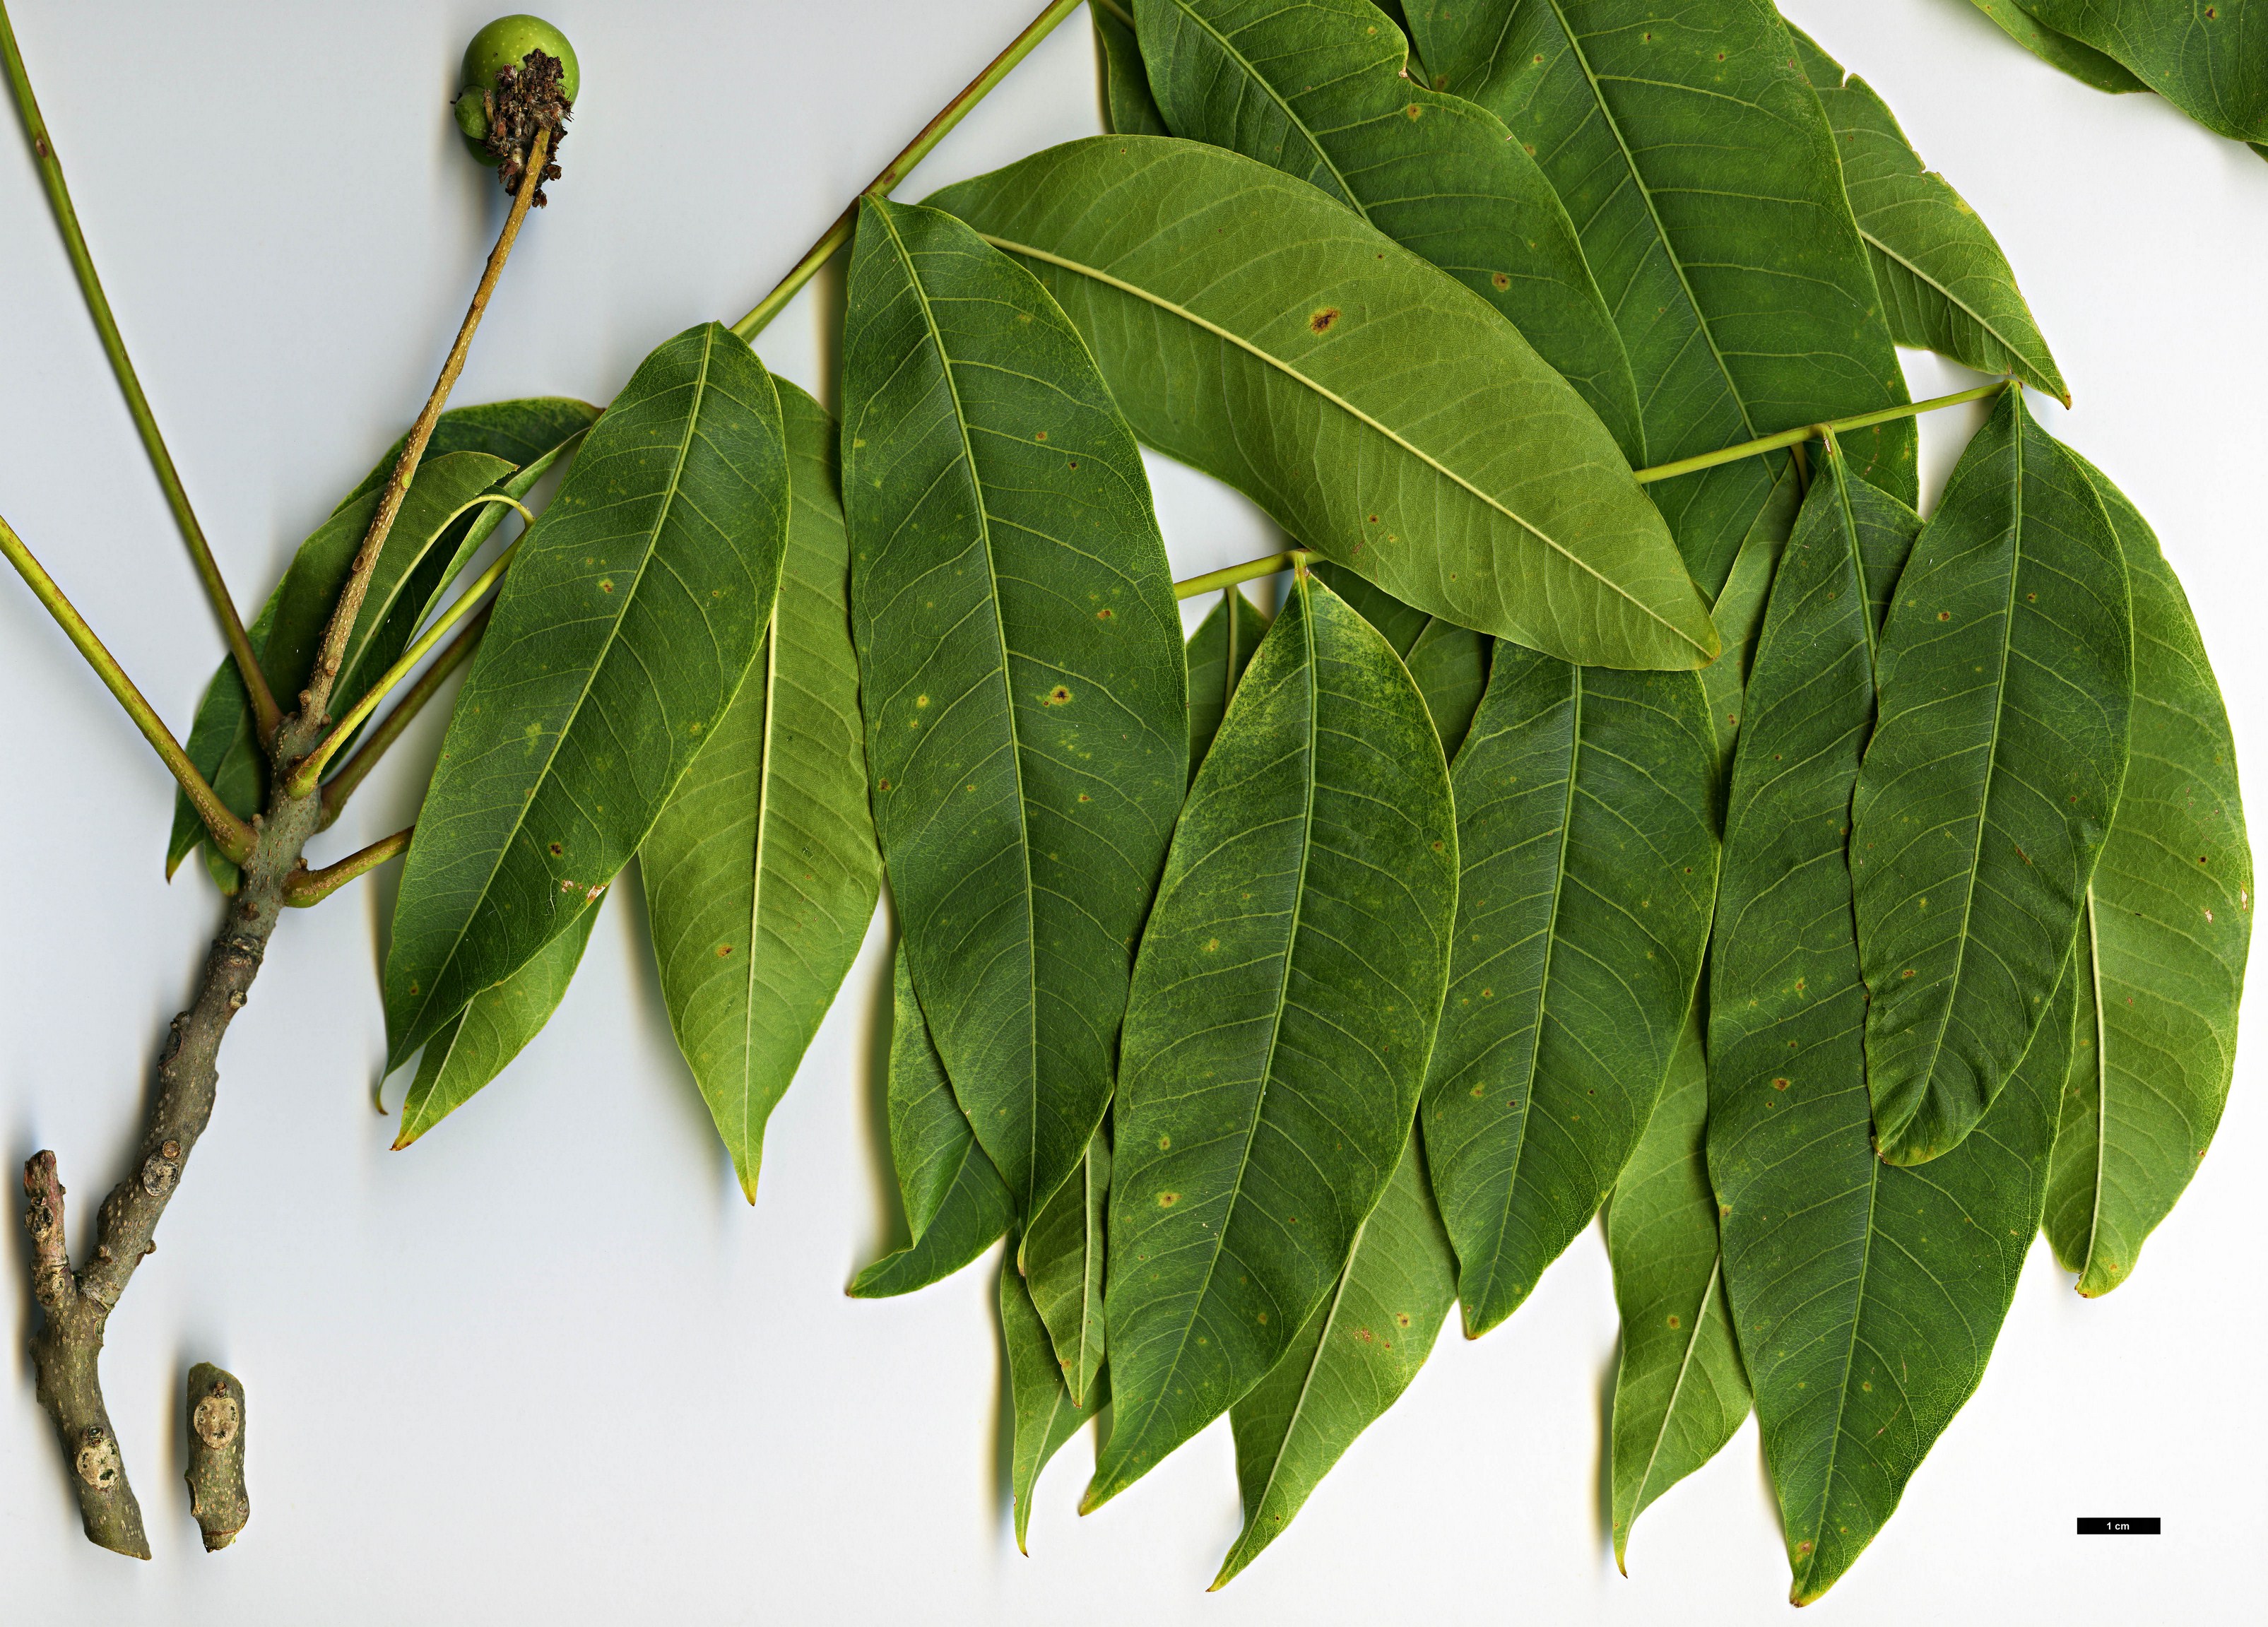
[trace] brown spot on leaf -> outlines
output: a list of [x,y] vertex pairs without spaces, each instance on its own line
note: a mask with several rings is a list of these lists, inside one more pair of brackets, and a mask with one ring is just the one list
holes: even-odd
[[1340,318],[1341,313],[1337,307],[1323,307],[1314,312],[1308,320],[1308,325],[1314,333],[1322,334],[1329,331]]

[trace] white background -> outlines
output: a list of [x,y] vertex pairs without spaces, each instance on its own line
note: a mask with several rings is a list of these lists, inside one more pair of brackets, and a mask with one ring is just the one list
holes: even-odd
[[[1601,1512],[1601,1437],[1616,1325],[1596,1230],[1579,1240],[1519,1316],[1478,1345],[1448,1335],[1404,1401],[1350,1452],[1281,1541],[1225,1594],[1202,1592],[1239,1522],[1228,1435],[1219,1425],[1091,1520],[1072,1514],[1091,1450],[1074,1442],[1044,1479],[1026,1560],[1006,1527],[991,1259],[913,1299],[853,1303],[842,1288],[897,1226],[877,1107],[882,923],[771,1126],[760,1203],[744,1204],[667,1032],[635,886],[617,887],[565,1006],[506,1076],[405,1154],[368,1102],[383,1047],[376,977],[393,881],[385,876],[286,924],[226,1051],[218,1115],[111,1331],[105,1380],[157,1557],[141,1565],[86,1545],[22,1355],[30,1314],[12,1218],[0,1305],[0,1595],[10,1619],[166,1623],[1336,1621],[1378,1615],[1462,1621],[1756,1623],[1786,1609],[1783,1550],[1750,1428],[1638,1523],[1627,1581],[1614,1574]],[[503,210],[502,193],[457,151],[444,109],[461,44],[497,0],[342,4],[16,1],[15,23],[132,350],[229,578],[247,608],[421,402]],[[2250,768],[2268,762],[2268,666],[2258,631],[2268,418],[2268,165],[2146,97],[2106,98],[2035,63],[1960,0],[1788,0],[1791,13],[1889,99],[1917,146],[1992,224],[2077,395],[2048,420],[2136,498],[2190,588]],[[2268,1526],[2262,1270],[2268,1128],[2253,1037],[2213,1153],[2127,1287],[2087,1305],[2037,1246],[1989,1374],[1911,1484],[1898,1516],[1815,1613],[1843,1623],[2257,1621]],[[751,306],[870,175],[1027,20],[1037,0],[550,0],[585,70],[566,180],[522,240],[456,399],[566,392],[603,403],[660,338]],[[135,1139],[149,1063],[217,920],[196,870],[160,880],[170,782],[27,593],[0,580],[0,1155],[59,1152],[77,1250]],[[0,504],[180,733],[221,647],[83,312],[14,121],[0,114]],[[923,168],[904,197],[1098,128],[1089,32],[1076,15]],[[208,1358],[247,1380],[254,1523],[233,1550],[204,1556],[181,1491],[181,1375]],[[1266,522],[1197,475],[1152,464],[1178,575],[1266,551]],[[320,843],[324,861],[409,821],[429,726]],[[784,375],[819,388],[828,299],[806,295],[757,346]],[[2161,1514],[2160,1539],[2077,1540],[2081,1513]],[[1948,412],[1924,428],[1932,492],[1974,420]],[[1917,395],[1961,388],[1968,374],[1914,357]]]

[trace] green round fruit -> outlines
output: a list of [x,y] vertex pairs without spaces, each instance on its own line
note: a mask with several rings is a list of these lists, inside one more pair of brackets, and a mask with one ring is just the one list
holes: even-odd
[[576,54],[563,34],[549,23],[530,14],[514,14],[497,18],[479,30],[467,48],[460,74],[460,88],[483,92],[495,88],[497,74],[507,67],[517,68],[530,51],[539,49],[562,61],[561,87],[568,101],[572,102],[579,94],[579,69]]

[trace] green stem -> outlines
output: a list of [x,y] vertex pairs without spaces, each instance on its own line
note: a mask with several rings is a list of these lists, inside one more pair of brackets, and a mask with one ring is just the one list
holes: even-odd
[[240,865],[252,850],[252,831],[221,800],[127,674],[4,519],[0,517],[0,548],[112,693],[183,788],[221,853]]
[[312,907],[355,880],[406,850],[414,834],[414,826],[386,836],[332,865],[315,871],[299,870],[287,880],[283,889],[283,902],[289,907]]
[[[978,76],[944,107],[902,151],[883,169],[860,195],[887,195],[942,140],[946,135],[1084,0],[1052,0],[1043,11]],[[800,261],[763,299],[731,328],[744,342],[752,341],[850,237],[859,204],[855,199]]]
[[142,440],[251,700],[261,740],[272,739],[281,712],[191,504],[129,357],[77,219],[52,140],[38,106],[4,4],[0,1],[0,56],[85,303]]
[[1676,477],[1749,457],[1797,445],[1829,431],[1845,433],[1996,395],[2009,387],[2010,380],[2004,379],[1955,394],[1785,431],[1728,447],[1636,472],[1635,479],[1643,484]]
[[323,766],[393,688],[399,685],[458,621],[461,619],[502,577],[525,537],[508,547],[481,577],[444,610],[432,624],[334,725],[324,738],[295,766],[284,786],[287,796],[304,797],[314,789]]
[[349,798],[451,675],[476,649],[492,613],[492,604],[474,615],[461,632],[423,673],[379,727],[358,747],[337,774],[323,785],[320,828],[327,828],[336,819]]
[[1174,584],[1176,600],[1194,597],[1277,574],[1314,557],[1308,550],[1292,549],[1201,575]]

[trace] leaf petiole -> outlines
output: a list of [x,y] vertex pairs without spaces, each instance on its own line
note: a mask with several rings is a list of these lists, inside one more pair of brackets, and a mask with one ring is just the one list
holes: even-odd
[[[954,98],[859,195],[887,196],[973,108],[1083,0],[1052,0],[1046,9],[975,79]],[[828,260],[848,242],[858,216],[858,200],[855,198],[796,265],[756,306],[732,326],[731,331],[744,342],[753,341]]]
[[521,543],[516,539],[468,589],[443,610],[429,628],[332,727],[319,743],[297,764],[285,785],[286,794],[294,797],[306,796],[316,785],[323,766],[390,691],[401,683],[459,620],[462,619],[502,578]]
[[79,225],[52,141],[37,103],[4,4],[0,4],[0,57],[85,303],[136,428],[249,696],[261,740],[272,739],[281,711],[192,506],[132,364]]
[[109,689],[183,788],[220,852],[232,862],[241,865],[251,853],[252,830],[226,806],[109,652],[4,518],[0,518],[0,548]]
[[475,652],[493,610],[492,603],[474,615],[460,632],[423,674],[380,726],[356,750],[341,770],[322,786],[322,807],[318,829],[327,828],[335,821],[350,795],[441,687],[450,674]]
[[337,863],[317,871],[298,870],[284,885],[283,901],[288,907],[303,908],[313,906],[356,879],[407,850],[414,832],[414,825],[379,839]]

